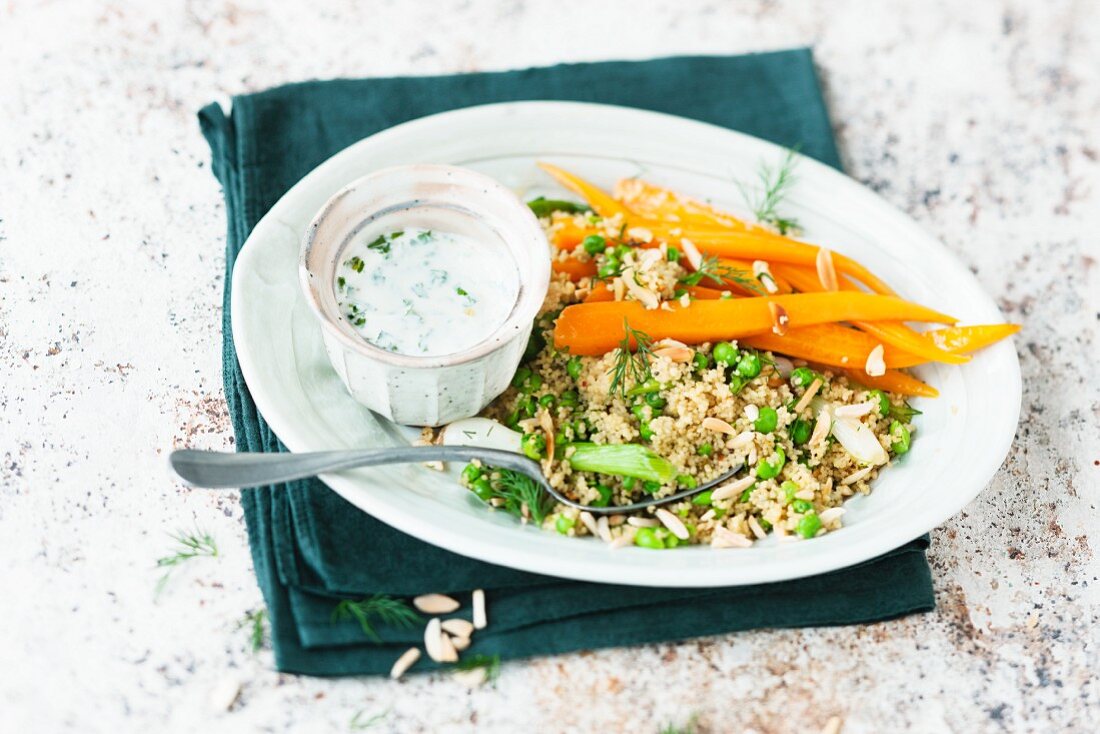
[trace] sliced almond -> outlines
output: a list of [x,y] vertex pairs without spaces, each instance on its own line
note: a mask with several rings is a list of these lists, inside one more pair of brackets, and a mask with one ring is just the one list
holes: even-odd
[[712,501],[728,499],[739,495],[755,482],[755,477],[750,475],[723,485],[713,490],[711,495]]
[[590,513],[586,511],[581,511],[579,514],[579,518],[591,534],[598,537],[598,528],[594,516]]
[[596,522],[596,533],[598,537],[606,543],[610,543],[612,540],[609,523],[608,519],[606,515],[601,515]]
[[472,596],[472,600],[473,612],[472,616],[475,629],[484,629],[487,625],[486,605],[485,594],[482,589],[474,589]]
[[742,534],[733,532],[723,526],[719,526],[714,529],[711,541],[711,546],[717,548],[746,548],[753,546],[753,541]]
[[648,310],[653,310],[658,308],[661,302],[656,293],[649,289],[639,284],[635,279],[635,272],[633,268],[628,268],[623,271],[622,277],[626,290]]
[[634,539],[634,533],[625,533],[615,538],[608,544],[611,549],[619,549],[633,545]]
[[845,514],[846,510],[842,507],[835,507],[826,509],[819,513],[819,518],[823,524],[827,524]]
[[452,662],[457,661],[457,654],[449,637],[443,634],[439,618],[432,618],[426,626],[424,634],[424,646],[429,657],[436,662]]
[[884,360],[884,348],[882,344],[878,344],[872,349],[867,358],[865,369],[866,374],[873,377],[885,375],[886,367]]
[[690,240],[685,238],[681,238],[680,245],[692,269],[697,271],[703,263],[703,257],[697,246]]
[[632,516],[627,519],[627,523],[631,526],[636,527],[656,527],[660,525],[660,523],[657,519]]
[[456,651],[461,652],[469,648],[471,641],[470,637],[455,636],[450,639]]
[[794,408],[794,414],[799,414],[808,407],[812,400],[823,385],[821,379],[815,378],[796,404]]
[[744,414],[747,419],[751,421],[756,421],[759,416],[759,407],[754,404],[750,404],[746,405],[744,410]]
[[737,431],[727,422],[718,418],[708,417],[701,422],[701,426],[704,430],[713,431],[730,435],[734,435]]
[[795,498],[809,501],[814,498],[814,491],[808,488],[800,490],[794,494]]
[[751,445],[755,439],[755,433],[752,431],[744,431],[728,441],[727,444],[727,448],[734,450],[742,449]]
[[539,424],[544,434],[546,446],[546,452],[545,454],[547,462],[552,462],[555,455],[555,437],[554,424],[549,410],[543,409],[539,415]]
[[772,332],[779,336],[783,336],[787,334],[789,327],[789,317],[785,309],[781,306],[772,301],[768,301],[768,307],[772,323]]
[[624,300],[625,294],[625,285],[621,277],[616,277],[613,281],[612,289],[614,296],[614,300],[618,302]]
[[750,515],[747,522],[751,531],[757,539],[763,539],[766,537],[766,533],[756,517]]
[[458,601],[448,596],[440,594],[429,594],[416,597],[413,600],[413,605],[420,611],[426,614],[448,614],[458,609],[460,605]]
[[452,678],[456,681],[470,689],[478,688],[486,682],[488,673],[486,667],[478,667],[467,670],[459,670],[452,673]]
[[650,230],[642,227],[634,227],[627,230],[627,233],[632,240],[638,241],[644,243],[650,243],[653,239],[653,235]]
[[687,528],[680,518],[663,508],[658,508],[655,513],[658,520],[671,532],[679,539],[684,540],[689,538],[690,534]]
[[851,485],[865,478],[874,470],[875,466],[868,466],[849,475],[840,481],[840,485]]
[[823,247],[818,250],[816,261],[816,267],[819,281],[825,291],[835,291],[839,290],[839,286],[831,251]]
[[779,289],[771,272],[770,267],[767,262],[760,260],[755,260],[752,267],[754,277],[761,283],[769,294],[777,293]]
[[392,679],[399,679],[419,660],[421,653],[418,648],[412,647],[405,651],[394,663],[389,674]]
[[828,410],[823,410],[819,415],[815,424],[814,429],[808,443],[811,446],[815,446],[826,439],[831,429],[832,419]]
[[675,363],[684,363],[691,362],[694,356],[694,351],[687,347],[665,347],[654,351],[654,355],[658,357],[664,357]]
[[473,623],[465,619],[457,618],[452,618],[441,621],[441,628],[450,635],[460,637],[468,637],[473,634],[474,628]]
[[680,306],[683,308],[688,308],[691,304],[691,297],[689,293],[684,293],[679,300]]

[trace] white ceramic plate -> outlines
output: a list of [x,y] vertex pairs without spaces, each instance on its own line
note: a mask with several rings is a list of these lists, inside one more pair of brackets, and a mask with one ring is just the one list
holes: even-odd
[[[298,289],[297,264],[300,239],[309,221],[332,194],[354,179],[385,166],[425,162],[466,166],[488,174],[525,196],[554,192],[551,180],[534,165],[536,160],[551,161],[609,188],[619,178],[635,174],[735,210],[742,209],[738,180],[751,186],[761,161],[776,162],[785,152],[772,144],[720,128],[667,115],[609,106],[552,102],[523,102],[468,108],[406,123],[354,144],[316,169],[289,191],[258,224],[238,257],[233,278],[232,317],[235,343],[243,374],[261,413],[287,447],[296,452],[410,443],[418,432],[378,418],[350,398],[325,357],[319,328]],[[326,484],[357,507],[404,532],[457,553],[498,564],[566,578],[623,584],[688,587],[722,586],[777,581],[829,571],[872,558],[923,534],[958,512],[988,484],[1007,453],[1017,426],[1021,395],[1019,367],[1013,344],[1008,340],[983,351],[964,367],[934,365],[918,369],[918,375],[941,390],[939,399],[915,401],[921,411],[911,452],[883,474],[870,496],[849,500],[844,529],[810,541],[780,544],[770,538],[748,549],[683,548],[661,553],[639,548],[612,550],[598,540],[570,538],[524,526],[501,512],[492,512],[456,482],[458,466],[446,475],[415,465],[361,470],[323,477]],[[975,324],[1001,322],[1002,315],[968,270],[913,221],[852,180],[823,165],[804,158],[784,211],[799,218],[807,238],[859,259],[906,297]]]

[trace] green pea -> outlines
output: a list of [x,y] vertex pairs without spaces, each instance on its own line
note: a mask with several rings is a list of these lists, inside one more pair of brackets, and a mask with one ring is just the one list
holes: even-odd
[[602,484],[598,484],[594,487],[599,494],[599,498],[591,503],[593,507],[606,507],[609,505],[612,494],[611,488]]
[[638,480],[634,477],[624,477],[622,480],[622,485],[625,490],[629,492],[633,490]]
[[630,253],[633,249],[629,246],[624,244],[620,244],[615,246],[614,250],[614,254],[616,258],[620,260],[624,258],[626,254]]
[[820,529],[822,524],[818,515],[813,512],[809,512],[802,517],[799,521],[796,528],[797,533],[804,538],[808,539],[814,537]]
[[880,416],[885,417],[889,415],[891,408],[891,401],[885,392],[879,389],[875,389],[870,391],[871,396],[878,401],[878,407]]
[[752,379],[758,376],[762,370],[762,361],[758,354],[754,352],[743,352],[736,366],[736,370],[739,375],[747,379]]
[[526,434],[522,437],[521,446],[523,453],[529,458],[536,460],[542,459],[545,453],[546,447],[546,441],[545,436],[541,433],[535,433],[533,434]]
[[511,411],[507,417],[505,422],[508,427],[514,430],[518,427],[519,420],[521,419],[520,409],[517,407],[515,410]]
[[811,502],[801,499],[795,499],[791,504],[792,509],[796,512],[801,513],[805,513],[813,511],[813,506]]
[[662,549],[665,547],[663,542],[657,535],[654,528],[644,527],[638,528],[634,536],[634,544],[640,547],[652,549]]
[[907,453],[910,448],[911,435],[909,429],[899,421],[893,420],[890,426],[890,437],[892,442],[891,447],[893,452],[899,455]]
[[462,471],[461,476],[464,482],[470,485],[482,476],[483,471],[481,467],[471,463],[466,465]]
[[514,375],[511,382],[512,386],[518,389],[522,390],[522,387],[532,374],[532,370],[524,366],[520,366],[517,370]]
[[667,258],[669,262],[677,262],[680,260],[681,254],[678,248],[671,246],[667,248]]
[[573,356],[567,361],[566,368],[567,373],[573,380],[578,380],[582,370],[582,363],[581,358],[577,356]]
[[808,441],[812,434],[812,426],[810,422],[799,418],[792,423],[789,429],[789,434],[792,441],[795,445],[803,445]]
[[713,451],[713,446],[709,443],[704,443],[697,448],[697,454],[701,456],[708,457],[712,455]]
[[538,402],[540,406],[548,408],[553,406],[557,400],[556,396],[552,394],[545,394],[539,398]]
[[712,351],[712,356],[717,363],[728,365],[732,365],[736,358],[737,350],[728,342],[718,342],[714,347]]
[[705,490],[691,499],[693,505],[702,506],[709,506],[712,502],[712,490]]
[[559,515],[555,522],[555,529],[561,534],[566,535],[575,525],[575,519],[571,517],[563,515]]
[[660,490],[662,486],[660,482],[654,481],[644,481],[642,489],[647,494],[653,494]]
[[653,393],[648,393],[645,397],[645,403],[655,410],[663,409],[667,405],[667,401],[661,397],[659,393],[655,392]]
[[684,489],[693,489],[697,487],[698,483],[696,479],[689,475],[678,475],[676,479],[678,486]]
[[606,242],[605,238],[599,235],[589,235],[582,240],[581,246],[591,255],[596,255],[604,252],[606,248]]
[[607,262],[598,268],[597,276],[604,279],[613,277],[618,274],[619,266],[618,262]]
[[562,393],[560,397],[560,405],[564,407],[576,407],[579,403],[579,395],[576,391],[568,390]]
[[654,437],[655,433],[648,422],[642,422],[639,428],[639,433],[642,440],[648,442]]
[[546,345],[541,329],[535,327],[530,336],[522,358],[525,361],[533,360]]
[[739,393],[745,386],[748,382],[744,378],[735,372],[730,375],[729,382],[731,391],[735,394]]
[[743,491],[739,498],[739,502],[743,503],[751,501],[750,500],[753,492],[755,488],[755,484],[754,484]]
[[[517,387],[523,393],[527,394],[534,393],[541,386],[543,381],[540,375],[529,370],[528,373]],[[514,379],[512,384],[515,384]]]
[[678,546],[681,541],[676,536],[669,534],[664,540],[664,548],[674,548]]
[[643,403],[637,403],[631,407],[631,412],[640,422],[644,422],[648,421],[651,415],[651,409]]
[[701,371],[706,370],[710,365],[708,356],[704,352],[697,351],[693,358],[693,365],[696,371]]
[[587,423],[582,417],[573,422],[573,428],[575,436],[584,436],[588,434],[589,428]]
[[537,400],[531,395],[526,395],[521,399],[517,405],[518,409],[527,417],[534,417],[537,412]]
[[486,477],[482,476],[472,483],[472,487],[471,487],[476,496],[486,502],[493,498],[494,493],[492,489],[490,481]]
[[786,480],[780,485],[780,489],[784,492],[786,504],[790,504],[794,499],[794,495],[798,492],[800,488],[798,484],[790,480]]
[[808,388],[813,381],[818,378],[817,374],[811,369],[807,367],[799,367],[791,371],[790,378],[791,386],[798,387]]
[[753,424],[756,431],[765,434],[770,434],[775,430],[778,424],[778,416],[777,412],[774,408],[767,406],[760,408],[758,417]]
[[786,460],[786,456],[782,447],[776,447],[775,458],[767,459],[760,459],[755,470],[756,476],[761,479],[771,479],[778,476],[784,465]]

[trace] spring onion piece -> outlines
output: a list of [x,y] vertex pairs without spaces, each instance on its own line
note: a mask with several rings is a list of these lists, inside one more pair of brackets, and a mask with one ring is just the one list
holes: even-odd
[[585,471],[629,477],[666,484],[673,480],[676,475],[676,470],[672,463],[656,454],[647,447],[636,444],[617,444],[601,445],[589,443],[575,443],[571,445],[574,450],[568,461],[574,470]]
[[881,465],[888,462],[888,455],[873,432],[865,425],[859,421],[848,418],[833,416],[831,407],[823,399],[814,398],[811,404],[815,417],[828,410],[832,418],[831,435],[858,461],[864,465]]
[[522,434],[512,430],[497,421],[488,418],[472,417],[450,423],[443,430],[441,436],[441,444],[452,446],[473,446],[521,453]]
[[571,201],[551,199],[547,199],[541,196],[527,202],[528,206],[537,217],[541,218],[550,216],[553,212],[558,211],[572,214],[589,212],[592,209],[587,205]]

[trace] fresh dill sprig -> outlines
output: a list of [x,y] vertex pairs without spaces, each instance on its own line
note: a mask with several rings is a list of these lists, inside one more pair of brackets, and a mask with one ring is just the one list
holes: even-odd
[[[628,377],[637,385],[651,378],[650,360],[652,356],[652,341],[648,335],[629,326],[628,321],[624,318],[624,337],[616,351],[615,360],[610,371],[612,378],[608,394],[614,394],[617,390],[622,398],[627,400]],[[631,345],[632,338],[637,352],[632,352]]]
[[249,631],[250,650],[254,654],[258,652],[263,646],[266,638],[266,631],[265,626],[267,615],[266,609],[261,608],[248,611],[242,619],[238,622],[237,630],[248,627]]
[[697,734],[698,730],[698,716],[693,714],[683,726],[678,726],[670,723],[665,725],[660,729],[659,734]]
[[171,536],[176,542],[178,546],[172,554],[157,559],[157,567],[167,569],[158,581],[156,587],[157,596],[162,592],[168,581],[173,570],[181,564],[193,558],[202,556],[215,557],[219,555],[216,542],[212,535],[204,531],[187,532],[180,530]]
[[693,272],[680,279],[681,283],[690,286],[697,286],[705,277],[718,285],[735,284],[763,296],[764,292],[760,287],[758,282],[750,272],[722,263],[715,255],[703,259],[698,268]]
[[377,594],[360,600],[343,600],[338,603],[332,614],[333,622],[353,619],[358,622],[365,635],[375,642],[382,642],[372,625],[372,618],[376,618],[387,625],[407,629],[420,622],[422,618],[404,602],[384,594]]
[[753,213],[758,222],[772,226],[785,236],[788,232],[799,230],[799,224],[796,219],[782,216],[777,211],[789,189],[795,182],[794,170],[798,162],[798,146],[788,149],[778,168],[762,163],[758,171],[758,176],[762,190],[759,196],[754,196],[744,187],[738,184],[747,205]]
[[527,513],[536,526],[540,526],[548,513],[553,509],[554,501],[535,480],[521,473],[512,470],[499,468],[494,471],[501,475],[492,485],[494,495],[504,500],[502,509],[518,517],[524,517],[523,507],[527,507]]
[[490,683],[494,681],[499,677],[501,664],[501,660],[499,654],[490,655],[476,654],[461,659],[455,666],[455,670],[466,671],[482,668],[485,672],[485,682]]
[[349,723],[349,729],[353,731],[360,731],[368,729],[380,724],[388,717],[390,710],[386,709],[384,711],[367,716],[365,710],[358,711],[352,718]]

